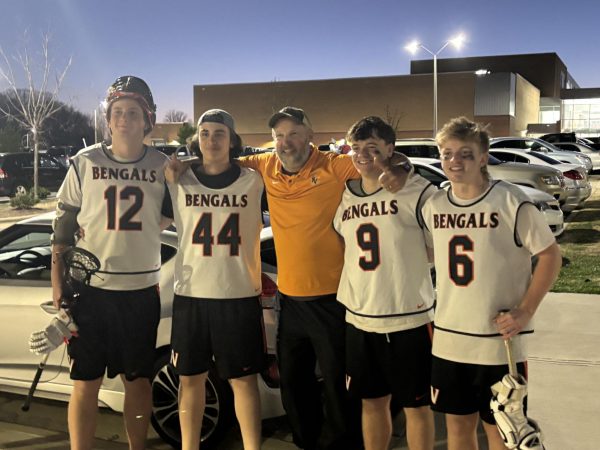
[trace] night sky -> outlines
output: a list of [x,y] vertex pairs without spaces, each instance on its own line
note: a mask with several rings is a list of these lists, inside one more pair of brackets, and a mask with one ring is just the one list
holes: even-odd
[[[0,45],[11,58],[27,44],[32,56],[39,58],[41,36],[48,31],[51,36],[51,54],[55,68],[62,68],[70,55],[74,60],[64,84],[60,99],[87,113],[92,113],[104,97],[107,88],[118,75],[131,74],[145,78],[153,91],[160,121],[168,109],[182,110],[192,117],[192,85],[409,74],[411,59],[429,58],[425,51],[412,56],[403,47],[415,38],[434,51],[459,32],[466,34],[467,40],[461,51],[446,47],[440,58],[510,54],[556,52],[581,87],[600,87],[600,0],[559,1],[555,0],[450,1],[358,0],[245,0],[194,1],[114,0],[0,0]],[[6,89],[6,83],[0,80],[0,90]]]

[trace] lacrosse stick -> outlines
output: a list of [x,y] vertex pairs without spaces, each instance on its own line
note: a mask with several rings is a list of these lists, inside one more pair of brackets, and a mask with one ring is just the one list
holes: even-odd
[[91,278],[100,268],[100,262],[97,257],[90,252],[80,248],[71,247],[62,256],[65,270],[63,278],[63,296],[60,309],[49,325],[43,330],[32,333],[29,344],[32,352],[44,355],[39,364],[27,396],[22,406],[22,411],[28,411],[41,376],[51,352],[64,342],[69,340],[77,332],[77,328],[72,319],[69,309],[80,294],[77,284],[89,286]]
[[[507,338],[504,342],[509,368],[509,373],[491,387],[492,395],[490,406],[500,434],[507,448],[519,450],[544,450],[542,439],[542,434],[537,422],[525,416],[523,409],[523,401],[527,394],[527,380],[518,373],[516,362],[513,357],[512,340]],[[500,315],[509,311],[501,310]]]

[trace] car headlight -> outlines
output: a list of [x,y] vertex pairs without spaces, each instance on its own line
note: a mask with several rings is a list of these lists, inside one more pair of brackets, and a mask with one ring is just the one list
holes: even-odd
[[534,202],[534,204],[538,209],[539,210],[543,212],[544,211],[551,209],[548,203],[544,201],[538,201]]
[[548,176],[542,176],[541,179],[545,184],[550,185],[558,185],[560,184],[559,179],[556,175],[550,175]]

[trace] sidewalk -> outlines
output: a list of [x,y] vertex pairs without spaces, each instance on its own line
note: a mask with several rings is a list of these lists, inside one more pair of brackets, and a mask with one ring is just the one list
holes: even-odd
[[539,423],[544,433],[546,448],[550,450],[597,450],[600,446],[600,360],[600,295],[550,293],[542,303],[535,317],[535,332],[530,340],[529,353],[529,415]]

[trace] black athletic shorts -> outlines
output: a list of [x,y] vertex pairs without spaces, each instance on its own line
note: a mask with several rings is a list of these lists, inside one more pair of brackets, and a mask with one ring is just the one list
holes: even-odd
[[391,394],[401,407],[417,407],[429,404],[431,369],[431,323],[416,328],[390,333],[379,333],[363,331],[350,324],[346,324],[346,360],[347,388],[350,394],[364,399],[381,397]]
[[[439,412],[458,415],[468,415],[478,412],[482,420],[490,424],[496,424],[490,408],[490,401],[492,397],[491,386],[502,379],[508,372],[508,365],[481,365],[462,363],[447,360],[433,356],[432,361],[432,378],[431,387],[432,409]],[[517,363],[517,369],[520,374],[527,378],[527,363]],[[527,405],[525,397],[524,408],[525,414]]]
[[179,375],[191,376],[207,372],[213,359],[220,377],[227,379],[238,378],[262,371],[266,363],[266,344],[265,340],[262,308],[259,297],[252,297],[236,299],[204,299],[175,295],[173,306],[173,315],[171,341],[172,352],[171,363]]
[[152,286],[144,289],[128,291],[113,291],[86,286],[72,309],[73,318],[79,329],[78,336],[71,339],[68,346],[71,380],[93,380],[103,376],[106,370],[109,379],[123,373],[128,381],[138,378],[150,378],[153,370],[157,330],[160,318],[160,300],[157,286]]

